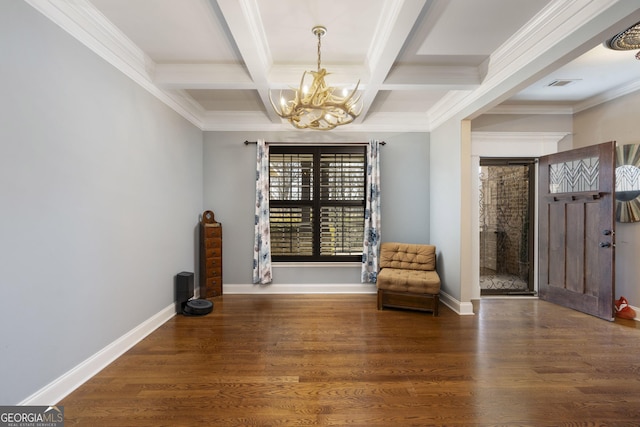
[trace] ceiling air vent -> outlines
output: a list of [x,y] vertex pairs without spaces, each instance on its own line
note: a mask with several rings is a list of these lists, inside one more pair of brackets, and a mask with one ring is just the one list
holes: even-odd
[[552,83],[547,84],[547,87],[564,87],[573,84],[579,80],[580,79],[560,79],[550,82]]

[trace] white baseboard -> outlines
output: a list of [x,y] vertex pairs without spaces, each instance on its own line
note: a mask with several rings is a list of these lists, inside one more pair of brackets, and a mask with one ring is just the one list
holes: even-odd
[[[21,406],[38,405],[51,405],[59,402],[65,397],[99,372],[175,315],[175,302],[162,310],[75,367],[23,400],[17,404]],[[225,285],[225,294],[375,294],[377,290],[374,284],[358,283],[350,284],[273,284],[269,285],[235,284]],[[474,315],[471,302],[463,303],[441,291],[440,300],[459,315]],[[634,308],[639,314],[640,309]]]
[[266,285],[244,284],[224,284],[224,294],[374,294],[378,292],[375,284],[367,283],[358,283],[340,284],[333,283],[329,284],[272,284]]
[[[175,315],[175,302],[167,307],[58,378],[19,403],[20,406],[39,405],[51,405],[59,402],[73,391],[107,366],[148,335]],[[228,285],[224,288],[226,294],[337,294],[373,294],[377,292],[374,284],[360,284],[320,284],[298,285],[291,284],[269,285]],[[459,315],[474,315],[472,302],[461,302],[441,290],[440,301]],[[632,306],[636,313],[640,313],[640,308]],[[640,321],[640,317],[636,317],[635,321]]]
[[[242,284],[233,284],[225,285],[224,294],[373,294],[377,293],[376,284],[352,283],[350,284],[274,284],[264,285]],[[440,296],[440,301],[459,315],[474,315],[472,302],[461,302],[446,293],[441,291]]]
[[445,292],[441,291],[440,294],[440,301],[459,315],[474,315],[473,306],[471,302],[461,302]]
[[20,406],[38,405],[51,405],[56,404],[73,391],[107,366],[140,341],[176,314],[175,303],[172,304],[133,329],[72,369],[19,403]]

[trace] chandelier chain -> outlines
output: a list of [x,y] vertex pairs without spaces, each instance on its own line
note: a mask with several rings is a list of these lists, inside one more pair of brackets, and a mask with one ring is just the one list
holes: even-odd
[[318,41],[317,50],[317,71],[320,71],[321,67],[321,38],[322,34],[321,32],[317,32]]

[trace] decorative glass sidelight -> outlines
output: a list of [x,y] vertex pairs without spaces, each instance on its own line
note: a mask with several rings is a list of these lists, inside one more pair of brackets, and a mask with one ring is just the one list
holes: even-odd
[[549,174],[549,192],[554,194],[559,193],[568,193],[592,191],[597,191],[599,188],[599,157],[588,158],[553,164],[550,165]]

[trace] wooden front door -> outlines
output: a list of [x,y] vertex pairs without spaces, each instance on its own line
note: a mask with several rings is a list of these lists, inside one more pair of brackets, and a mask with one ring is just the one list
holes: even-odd
[[539,181],[539,294],[541,299],[612,321],[614,314],[614,286],[615,272],[614,268],[615,204],[615,141],[540,157]]

